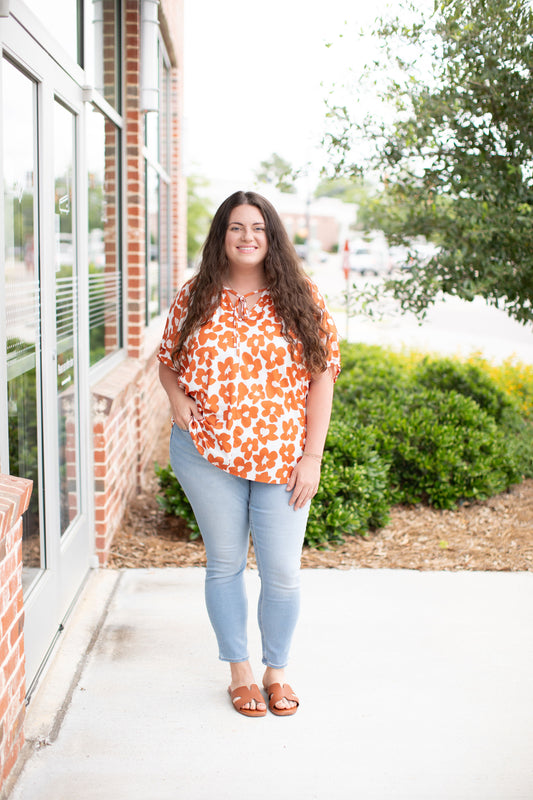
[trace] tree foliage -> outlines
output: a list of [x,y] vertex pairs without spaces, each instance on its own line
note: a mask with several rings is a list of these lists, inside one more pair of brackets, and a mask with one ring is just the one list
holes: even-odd
[[[533,321],[533,14],[529,0],[436,0],[433,13],[427,18],[411,6],[412,22],[379,20],[375,33],[386,52],[385,64],[373,64],[365,76],[372,74],[380,98],[394,104],[394,119],[378,122],[374,115],[360,120],[349,106],[330,105],[331,129],[326,138],[337,175],[352,176],[370,171],[380,177],[382,190],[369,200],[366,210],[370,224],[384,230],[391,244],[407,244],[420,235],[438,245],[438,253],[427,263],[418,261],[408,275],[388,282],[388,287],[407,309],[422,312],[440,291],[471,300],[478,294],[522,323]],[[368,148],[364,158],[353,158],[355,141]],[[386,66],[382,84],[378,67]]]
[[207,180],[198,176],[191,175],[187,179],[187,262],[192,264],[198,255],[207,235],[212,216],[209,201],[202,195],[201,190],[205,188],[208,184]]
[[289,162],[288,162],[276,153],[273,153],[270,158],[260,162],[260,166],[255,175],[256,180],[261,183],[270,184],[274,186],[282,192],[287,193],[295,193],[296,190],[294,185],[293,170]]

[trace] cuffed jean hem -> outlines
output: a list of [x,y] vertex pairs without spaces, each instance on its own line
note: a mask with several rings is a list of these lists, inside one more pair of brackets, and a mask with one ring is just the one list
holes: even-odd
[[279,665],[277,665],[269,663],[267,659],[263,658],[262,660],[262,664],[271,669],[284,669],[288,666],[287,662],[283,664]]
[[218,641],[220,660],[238,663],[247,660],[247,603],[244,573],[251,532],[261,585],[258,607],[258,621],[261,634],[263,664],[280,669],[286,666],[295,625],[299,614],[301,553],[310,505],[297,510],[289,505],[290,496],[285,485],[263,483],[239,478],[215,466],[199,454],[189,433],[173,425],[170,443],[170,459],[173,470],[192,506],[205,546],[207,561],[205,594],[209,617]]
[[237,659],[233,658],[227,658],[222,655],[219,655],[219,660],[228,663],[243,663],[250,660],[250,659],[249,655],[244,658]]

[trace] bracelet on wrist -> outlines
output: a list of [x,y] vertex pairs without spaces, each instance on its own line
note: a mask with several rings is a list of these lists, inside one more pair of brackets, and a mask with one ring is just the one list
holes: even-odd
[[323,462],[322,461],[322,456],[318,454],[314,454],[310,453],[304,451],[302,455],[302,456],[306,456],[313,459],[319,463]]

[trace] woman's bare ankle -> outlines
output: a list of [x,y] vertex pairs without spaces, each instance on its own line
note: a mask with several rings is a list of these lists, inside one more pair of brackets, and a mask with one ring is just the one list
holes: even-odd
[[[263,677],[263,685],[265,689],[267,689],[274,684],[279,684],[282,688],[285,683],[285,668],[278,669],[270,667],[267,667]],[[293,708],[298,705],[296,702],[287,700],[285,697],[283,699],[275,703],[275,707],[280,710]]]
[[234,689],[240,686],[250,686],[255,681],[249,660],[244,662],[234,662],[230,663],[231,677],[231,688]]
[[[243,686],[249,688],[256,682],[253,673],[250,663],[248,661],[244,662],[230,662],[231,678],[230,690],[232,691]],[[243,708],[255,708],[262,710],[266,708],[266,704],[252,700],[251,704],[247,703]]]
[[285,678],[285,669],[283,668],[279,669],[271,667],[267,667],[264,674],[263,679],[263,684],[265,688],[268,688],[271,684],[275,683],[279,683],[283,685]]

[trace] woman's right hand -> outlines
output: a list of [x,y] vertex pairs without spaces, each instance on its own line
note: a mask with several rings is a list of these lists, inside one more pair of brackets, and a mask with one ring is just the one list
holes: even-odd
[[193,398],[186,394],[180,386],[171,399],[171,405],[174,422],[181,430],[188,430],[191,419],[202,420],[202,414]]
[[182,430],[188,430],[191,419],[202,420],[202,414],[193,398],[186,394],[185,390],[180,386],[178,376],[175,370],[160,362],[159,367],[159,374],[160,380],[168,396],[171,408],[174,423]]

